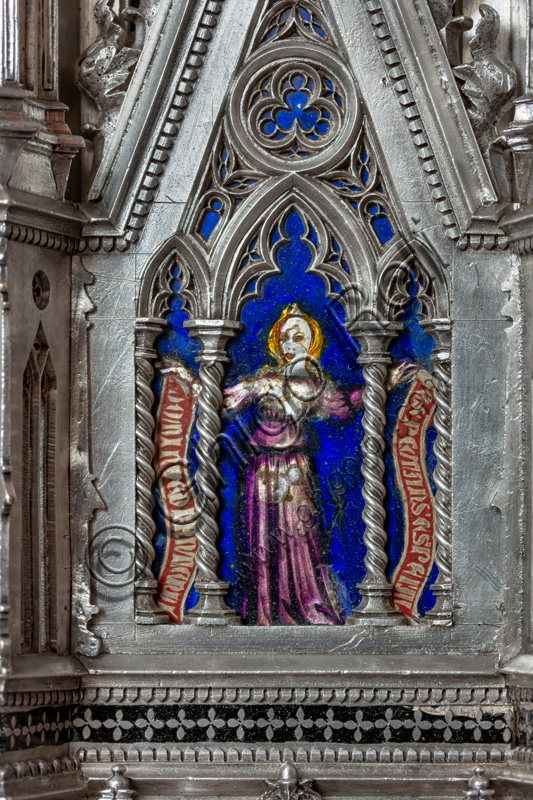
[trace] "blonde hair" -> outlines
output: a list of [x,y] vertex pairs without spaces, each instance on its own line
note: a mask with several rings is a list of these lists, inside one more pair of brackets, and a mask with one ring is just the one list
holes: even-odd
[[268,347],[269,351],[277,363],[278,366],[282,366],[284,362],[284,357],[280,341],[281,328],[288,319],[296,317],[304,320],[309,326],[312,336],[309,351],[310,358],[318,359],[322,350],[324,340],[321,329],[317,321],[300,310],[297,304],[293,303],[285,307],[282,313],[272,328],[269,335],[268,342]]

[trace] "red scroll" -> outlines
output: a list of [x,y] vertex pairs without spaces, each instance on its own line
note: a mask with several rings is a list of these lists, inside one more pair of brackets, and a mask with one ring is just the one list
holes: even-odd
[[435,549],[434,529],[435,525],[434,498],[428,479],[426,467],[426,434],[435,410],[435,400],[434,396],[435,380],[428,372],[421,370],[416,374],[404,404],[399,413],[393,437],[392,447],[397,481],[401,494],[405,520],[404,543],[402,555],[393,576],[393,602],[396,609],[410,617],[416,617],[418,601],[433,565]]
[[196,397],[194,392],[193,377],[183,367],[162,370],[163,381],[154,437],[155,444],[154,465],[166,530],[165,550],[158,582],[158,604],[177,624],[182,622],[186,598],[193,582],[196,569],[195,557],[197,545],[194,529],[196,520],[194,491],[191,482],[187,457],[191,431],[195,416]]

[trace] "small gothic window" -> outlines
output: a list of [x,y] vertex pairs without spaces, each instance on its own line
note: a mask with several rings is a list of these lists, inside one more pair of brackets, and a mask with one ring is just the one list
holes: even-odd
[[23,376],[23,459],[22,502],[23,515],[21,572],[22,576],[21,596],[22,600],[21,647],[23,652],[55,651],[57,642],[55,509],[54,504],[55,486],[56,375],[43,329],[40,325]]

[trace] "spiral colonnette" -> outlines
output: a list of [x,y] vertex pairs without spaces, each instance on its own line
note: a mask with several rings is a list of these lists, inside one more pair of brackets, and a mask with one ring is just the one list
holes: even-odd
[[437,543],[435,559],[440,575],[438,581],[442,583],[450,583],[452,574],[451,533],[452,526],[451,505],[451,487],[452,475],[451,452],[451,385],[450,362],[448,358],[440,358],[436,357],[434,363],[434,371],[438,380],[435,396],[437,408],[434,423],[437,433],[437,437],[434,448],[437,463],[434,473],[434,479],[437,489],[435,500],[436,517],[435,536]]
[[155,475],[152,464],[155,448],[153,441],[153,432],[155,424],[151,411],[154,399],[151,387],[154,371],[150,360],[144,356],[137,359],[136,428],[136,448],[137,544],[135,557],[136,579],[153,580],[151,568],[155,555],[153,543],[153,538],[155,531],[155,523],[152,516],[154,501],[152,490]]
[[218,581],[217,569],[219,554],[216,544],[219,532],[216,517],[220,502],[217,491],[221,478],[218,465],[220,447],[217,440],[221,429],[220,409],[223,399],[221,385],[224,373],[223,365],[214,361],[200,363],[199,373],[201,388],[198,400],[199,413],[197,424],[199,439],[196,450],[199,465],[195,477],[197,487],[196,508],[198,519],[196,531],[198,546],[196,557],[199,580]]
[[384,508],[385,490],[383,479],[385,469],[383,454],[385,445],[384,430],[386,422],[384,410],[386,401],[385,383],[387,372],[387,365],[383,363],[374,363],[363,366],[363,374],[366,386],[363,393],[364,411],[362,422],[364,437],[362,445],[363,453],[362,473],[364,480],[362,493],[365,504],[362,515],[365,526],[364,540],[367,548],[365,563],[367,576],[378,582],[384,582],[387,563],[386,547],[387,535],[384,527],[386,514]]

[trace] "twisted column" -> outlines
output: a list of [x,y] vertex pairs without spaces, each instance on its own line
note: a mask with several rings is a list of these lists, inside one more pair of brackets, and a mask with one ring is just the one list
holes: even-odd
[[153,540],[155,525],[152,514],[154,506],[154,500],[152,491],[155,475],[152,463],[154,454],[153,432],[155,423],[152,413],[154,398],[151,387],[154,373],[153,362],[157,354],[152,345],[166,323],[161,319],[137,319],[135,331],[136,403],[135,407],[136,459],[136,536],[135,559],[135,621],[140,624],[167,624],[170,617],[155,604],[154,595],[157,589],[157,584],[152,571],[152,565],[155,555]]
[[423,323],[423,327],[435,340],[437,345],[432,355],[435,375],[438,380],[435,397],[437,407],[434,422],[437,434],[434,450],[437,463],[433,476],[437,489],[435,500],[435,511],[436,515],[435,534],[437,545],[435,560],[439,570],[439,574],[432,588],[437,600],[434,608],[425,615],[435,625],[451,625],[453,612],[452,593],[452,511],[451,507],[452,487],[452,465],[451,460],[452,448],[451,413],[451,325],[449,320],[434,320]]
[[357,323],[348,328],[353,337],[361,344],[361,352],[358,359],[363,368],[365,387],[363,393],[364,413],[362,422],[364,433],[362,446],[363,456],[362,474],[364,479],[363,494],[364,501],[363,520],[365,524],[364,540],[367,550],[365,558],[366,575],[359,587],[362,597],[361,603],[351,617],[347,618],[346,624],[391,626],[406,624],[406,618],[392,606],[392,586],[385,577],[388,559],[386,551],[387,537],[385,526],[386,513],[384,508],[385,490],[383,479],[385,468],[383,455],[385,446],[384,432],[386,421],[385,415],[387,371],[392,359],[388,351],[389,343],[404,326],[400,323],[370,321]]
[[219,535],[217,516],[220,503],[218,494],[221,478],[218,463],[220,455],[219,435],[221,428],[220,412],[223,400],[222,385],[224,374],[224,363],[228,361],[226,350],[227,341],[239,331],[241,326],[239,322],[219,320],[192,320],[184,324],[191,334],[199,339],[202,345],[202,354],[198,357],[201,386],[198,402],[199,410],[197,423],[198,441],[196,448],[198,467],[195,478],[197,488],[196,507],[198,518],[195,532],[198,543],[196,562],[198,570],[195,587],[199,595],[198,603],[184,619],[188,623],[206,625],[231,625],[240,624],[240,617],[225,604],[225,597],[230,585],[219,579],[217,570],[219,561],[217,542]]

